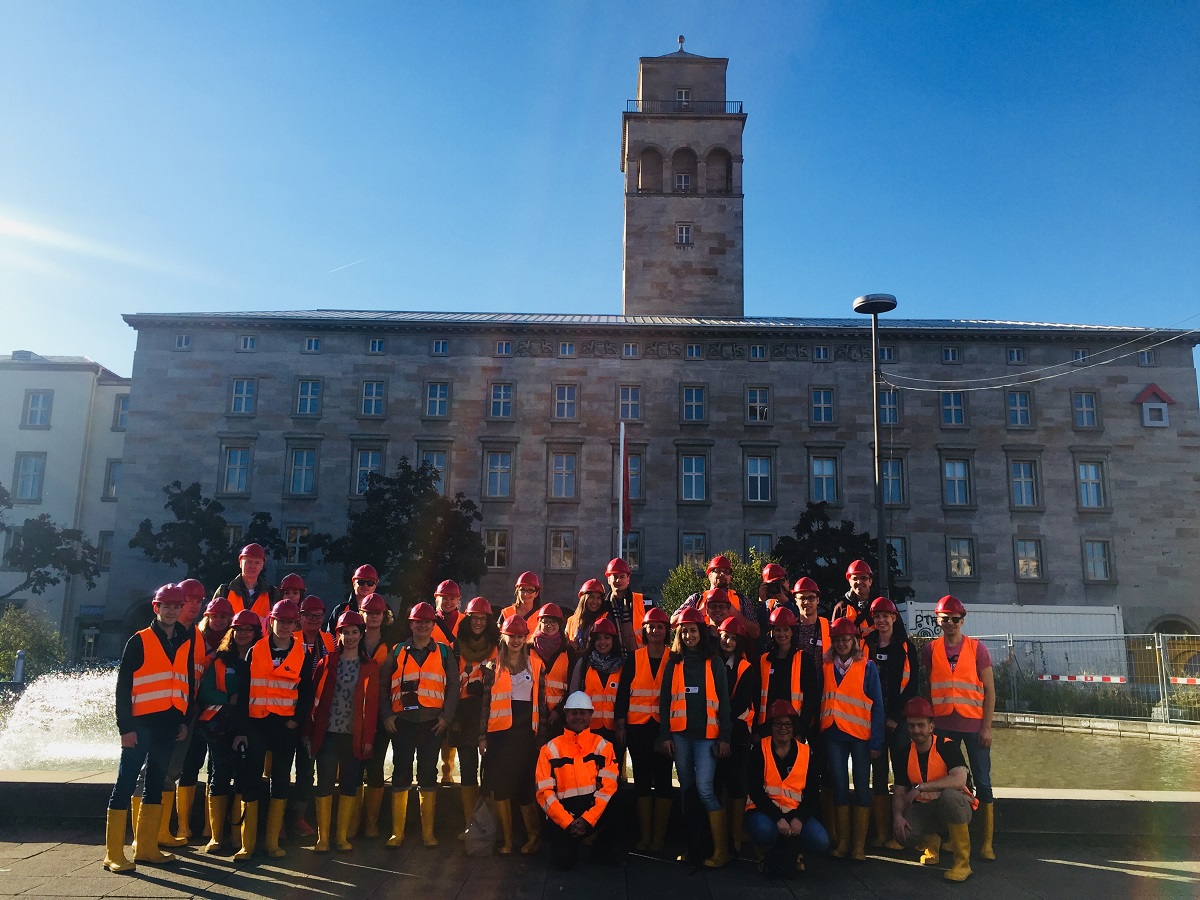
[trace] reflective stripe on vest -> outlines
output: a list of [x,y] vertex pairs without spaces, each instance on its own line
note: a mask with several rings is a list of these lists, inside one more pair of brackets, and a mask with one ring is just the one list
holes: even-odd
[[193,651],[193,642],[187,642],[177,649],[173,660],[169,659],[158,637],[150,627],[138,632],[142,640],[143,652],[143,664],[134,672],[132,684],[132,715],[137,716],[163,712],[173,708],[183,713],[187,711],[189,686],[189,664]]
[[[688,723],[686,700],[687,686],[684,681],[683,662],[678,661],[675,666],[671,682],[670,727],[671,732],[681,732],[686,730]],[[718,738],[720,733],[719,718],[719,700],[715,687],[711,664],[705,660],[705,705],[706,721],[705,738],[710,740]]]
[[[730,691],[731,702],[743,675],[752,668],[750,663],[744,658],[738,661],[738,669],[733,681],[733,687]],[[753,726],[756,715],[755,705],[751,702],[741,714],[737,716],[737,720],[743,722],[748,729]]]
[[558,706],[565,696],[567,691],[568,665],[569,661],[567,653],[563,650],[559,654],[545,674],[545,700],[548,708],[553,709]]
[[[429,651],[423,664],[419,664],[409,651],[409,644],[400,645],[396,649],[396,667],[390,682],[392,711],[398,713],[405,709],[426,708],[443,708],[445,700],[446,674],[442,659],[441,645],[432,641],[427,646]],[[411,673],[417,682],[415,692],[417,705],[404,706],[402,697],[405,692],[403,685],[410,665],[416,670]]]
[[955,668],[951,671],[943,637],[933,641],[931,656],[930,692],[935,717],[944,717],[956,712],[967,719],[982,719],[984,702],[983,684],[978,674],[976,662],[976,640],[964,636]]
[[[513,726],[512,707],[512,676],[506,667],[497,663],[496,677],[491,690],[487,732],[507,730]],[[533,685],[531,696],[532,706],[532,729],[536,733],[539,723],[540,690],[539,685],[542,667],[536,654],[531,654],[529,661]]]
[[[923,776],[920,769],[919,755],[915,743],[911,744],[907,762],[907,773],[910,786],[938,780],[945,777],[949,774],[949,770],[938,749],[938,743],[949,743],[948,739],[940,739],[935,734],[926,762],[926,771]],[[979,802],[967,787],[963,786],[961,790],[970,800],[973,811],[978,808]],[[930,802],[922,796],[918,796],[915,802]]]
[[611,729],[615,726],[614,715],[616,694],[620,679],[620,667],[614,670],[602,678],[595,670],[589,667],[584,678],[584,690],[592,701],[594,710],[590,727]]
[[[227,665],[223,660],[218,659],[213,661],[213,670],[215,674],[215,681],[216,689],[223,694],[227,693],[226,681]],[[215,704],[205,707],[200,716],[200,721],[208,721],[215,717],[219,711],[223,708],[223,704]]]
[[827,662],[824,667],[824,691],[822,699],[821,730],[826,730],[835,726],[851,737],[862,740],[870,739],[871,732],[872,701],[864,692],[864,681],[867,663],[863,658],[852,663],[838,684],[833,662]]
[[198,626],[193,626],[194,633],[193,638],[193,656],[194,688],[197,693],[204,674],[213,659],[207,652],[207,645],[204,639],[203,633]]
[[485,666],[491,665],[493,669],[497,656],[497,652],[494,648],[489,657],[476,663],[470,663],[459,657],[459,666],[460,698],[465,698],[469,695],[468,688],[471,684],[482,683]]
[[[764,737],[761,742],[761,750],[764,761],[764,789],[770,799],[784,813],[797,809],[802,801],[806,780],[810,753],[809,746],[798,741],[793,742],[796,748],[796,760],[786,778],[781,778],[772,748],[772,737]],[[753,803],[748,803],[747,809],[754,809]]]
[[[761,692],[760,706],[756,717],[758,725],[765,723],[768,704],[768,695],[770,676],[775,664],[784,662],[765,655],[760,660]],[[801,711],[803,704],[803,694],[801,686],[801,655],[798,651],[791,656],[791,666],[789,694],[788,700],[797,712]]]
[[264,629],[266,625],[265,620],[270,612],[270,600],[269,591],[265,590],[259,591],[254,602],[251,606],[246,606],[246,601],[244,597],[231,588],[226,597],[236,612],[245,609],[251,609],[262,621]]
[[631,681],[627,721],[628,725],[638,725],[658,720],[662,679],[666,663],[661,659],[656,673],[651,675],[649,649],[644,647],[634,653],[633,664],[633,676]]
[[[538,766],[542,771],[536,783],[536,791],[549,791],[553,793],[543,799],[542,808],[548,813],[555,799],[561,801],[571,797],[592,796],[602,791],[604,778],[614,781],[618,775],[615,765],[608,769],[606,757],[612,753],[611,744],[602,737],[589,730],[585,730],[569,741],[561,736],[550,741],[542,750],[540,755],[545,764]],[[578,750],[569,749],[566,745],[578,743]]]
[[294,715],[298,698],[298,688],[305,656],[304,642],[293,638],[291,649],[278,666],[274,665],[270,637],[257,641],[251,652],[249,698],[249,714],[251,718],[264,718],[269,714],[288,716]]

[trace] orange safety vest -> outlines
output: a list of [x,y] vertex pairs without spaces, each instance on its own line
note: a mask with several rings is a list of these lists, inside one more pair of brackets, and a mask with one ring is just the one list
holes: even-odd
[[614,715],[616,694],[620,679],[620,667],[610,673],[602,680],[600,675],[593,669],[589,667],[585,675],[583,688],[593,703],[594,711],[590,727],[610,729],[614,728]]
[[[730,694],[731,700],[742,677],[751,667],[750,663],[744,658],[738,661],[737,671],[732,682],[733,686],[730,690]],[[737,720],[742,721],[748,729],[753,726],[756,715],[755,705],[751,703],[741,714],[737,716]]]
[[198,692],[200,683],[215,654],[209,655],[207,645],[202,632],[198,626],[193,626],[194,631],[193,640],[193,652],[192,656],[194,677],[194,693]]
[[290,650],[278,666],[274,664],[269,636],[256,643],[252,649],[250,665],[249,714],[251,718],[265,718],[269,713],[287,717],[294,715],[298,698],[298,688],[306,652],[303,642],[294,638]]
[[569,660],[567,652],[563,648],[548,669],[542,664],[545,675],[544,688],[544,694],[547,708],[553,710],[560,704],[566,695],[568,684],[568,670]]
[[259,591],[253,604],[247,608],[244,597],[231,588],[228,592],[227,598],[236,612],[242,609],[250,609],[262,620],[264,629],[266,625],[265,620],[271,609],[269,591],[265,589]]
[[633,658],[633,674],[631,682],[627,719],[628,725],[639,725],[654,721],[658,722],[662,679],[665,667],[665,655],[660,661],[657,673],[651,676],[649,649],[644,647],[636,651]]
[[[757,712],[757,724],[765,723],[768,704],[769,679],[777,660],[765,654],[760,661],[761,693],[760,707]],[[795,652],[791,658],[791,668],[789,692],[789,702],[798,713],[803,705],[803,694],[801,686],[801,652]]]
[[[381,639],[374,652],[370,655],[372,660],[381,667],[390,653],[390,649],[385,641]],[[365,634],[363,640],[365,641]]]
[[482,683],[484,676],[484,668],[490,664],[494,667],[499,653],[494,648],[490,656],[478,662],[470,663],[459,657],[459,671],[460,699],[468,696],[468,686],[475,683]]
[[632,606],[632,627],[636,646],[640,648],[643,644],[642,626],[644,622],[645,614],[645,606],[644,595],[640,593],[634,592],[631,594]]
[[[491,689],[487,732],[506,730],[513,726],[512,705],[512,676],[507,668],[497,663],[497,673]],[[532,706],[532,730],[536,734],[539,724],[540,710],[540,699],[539,688],[542,666],[536,654],[531,654],[530,661],[533,689],[531,694]]]
[[[901,693],[905,690],[911,678],[911,672],[908,649],[908,645],[906,641],[899,641],[899,649],[903,657],[903,667],[900,688]],[[878,646],[872,651],[865,639],[862,643],[863,653],[878,664],[877,658],[879,649]],[[889,644],[889,652],[896,646],[893,644]]]
[[562,828],[568,827],[575,818],[563,805],[562,801],[570,798],[588,796],[593,797],[593,804],[581,815],[591,826],[596,825],[617,788],[617,771],[612,744],[588,728],[576,734],[568,731],[548,742],[539,752],[536,768],[536,794],[538,802],[550,820]]
[[[686,696],[689,688],[684,682],[683,664],[681,660],[675,665],[671,683],[670,728],[671,732],[681,732],[687,729],[687,719]],[[706,723],[705,738],[710,740],[718,738],[720,734],[719,717],[719,700],[716,690],[710,661],[706,661],[705,669]]]
[[[395,650],[396,666],[391,679],[391,702],[393,712],[399,713],[406,709],[427,708],[441,709],[445,703],[446,671],[443,661],[443,645],[432,640],[428,646],[429,651],[423,664],[418,664],[410,652],[408,643],[398,645]],[[417,706],[404,706],[402,697],[407,666],[411,662],[416,667],[417,681],[416,693]]]
[[[915,744],[911,744],[907,763],[907,771],[910,787],[929,781],[935,781],[945,777],[949,774],[949,770],[938,749],[939,742],[949,743],[949,739],[935,737],[926,760],[926,771],[924,775],[921,773],[919,755]],[[975,795],[964,785],[961,789],[970,799],[971,806],[973,810],[978,808],[979,802]],[[923,796],[918,796],[915,802],[929,802]]]
[[448,647],[453,647],[454,638],[456,637],[459,625],[466,616],[460,612],[455,621],[454,625],[447,630],[442,615],[438,613],[432,633],[433,640]]
[[194,651],[191,643],[186,643],[177,649],[173,660],[168,657],[158,637],[150,627],[137,632],[141,637],[143,649],[143,663],[134,673],[132,683],[132,714],[138,716],[167,711],[173,708],[183,713],[187,711],[190,687],[189,682],[189,663]]
[[[227,666],[223,660],[217,659],[212,663],[213,667],[216,689],[222,693],[227,693],[227,684],[226,682]],[[222,703],[206,706],[199,717],[200,721],[208,721],[214,718],[220,711],[223,707]]]
[[827,617],[818,616],[818,623],[820,627],[820,638],[819,645],[821,649],[819,654],[823,656],[824,652],[831,648],[830,624]]
[[[794,741],[797,753],[795,763],[786,778],[781,778],[772,748],[772,737],[763,737],[761,744],[761,750],[764,760],[764,790],[775,806],[785,813],[797,809],[802,801],[810,755],[809,746],[799,741]],[[747,802],[747,811],[755,808],[753,802]]]
[[983,719],[984,691],[976,666],[976,640],[964,636],[955,668],[951,670],[945,648],[945,640],[942,636],[933,642],[931,657],[930,692],[935,717],[945,717],[955,712],[967,719]]
[[865,694],[864,683],[867,661],[859,658],[852,663],[839,684],[833,662],[827,662],[824,666],[824,691],[822,699],[821,729],[826,730],[835,726],[851,737],[867,741],[871,735],[872,700]]
[[[535,630],[537,626],[539,613],[541,606],[539,605],[527,615],[522,617],[525,618],[531,632]],[[511,604],[503,609],[500,615],[500,624],[511,615],[517,614],[516,604]]]

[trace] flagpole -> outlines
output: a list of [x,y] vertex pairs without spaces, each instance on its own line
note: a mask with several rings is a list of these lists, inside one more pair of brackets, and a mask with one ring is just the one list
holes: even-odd
[[626,473],[625,468],[626,464],[625,453],[625,421],[619,423],[619,468],[618,491],[618,543],[616,556],[623,559],[624,541],[624,520],[625,486]]

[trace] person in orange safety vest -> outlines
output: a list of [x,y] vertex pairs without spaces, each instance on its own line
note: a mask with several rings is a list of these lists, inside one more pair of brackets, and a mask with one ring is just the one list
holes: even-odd
[[238,557],[239,573],[230,582],[220,585],[214,593],[213,598],[224,597],[230,602],[235,613],[243,609],[252,609],[261,621],[267,618],[273,606],[281,597],[277,588],[269,584],[262,575],[265,564],[265,552],[263,547],[255,542],[242,547]]

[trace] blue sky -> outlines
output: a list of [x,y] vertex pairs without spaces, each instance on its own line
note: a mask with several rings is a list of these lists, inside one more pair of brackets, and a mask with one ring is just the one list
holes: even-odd
[[1200,328],[1200,35],[1200,3],[1000,2],[580,3],[165,3],[0,1],[0,293],[6,311],[0,349],[86,355],[128,375],[136,336],[119,318],[127,312],[305,308],[621,312],[622,177],[619,168],[621,111],[635,93],[638,57],[671,53],[681,32],[691,53],[729,57],[729,97],[744,100],[746,311],[760,315],[841,316],[859,293],[896,293],[904,315]]

